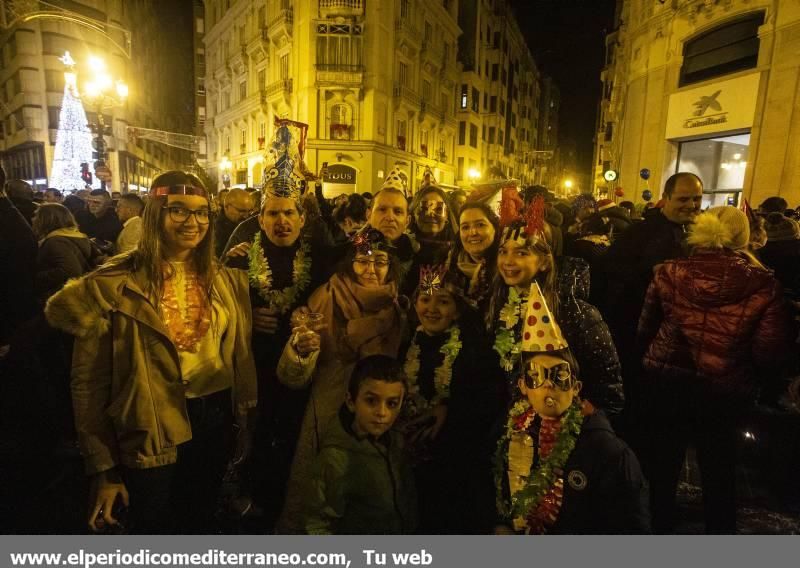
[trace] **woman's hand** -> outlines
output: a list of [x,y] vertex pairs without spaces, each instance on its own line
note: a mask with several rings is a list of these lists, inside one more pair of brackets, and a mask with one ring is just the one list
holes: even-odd
[[302,357],[306,357],[311,353],[320,349],[321,340],[320,335],[304,326],[301,326],[293,328],[293,336],[295,339],[293,346],[296,352]]
[[439,403],[418,417],[408,423],[408,430],[414,432],[409,441],[413,444],[422,442],[435,440],[445,422],[447,414],[447,405]]
[[225,253],[225,258],[231,258],[247,256],[249,252],[251,246],[251,242],[243,242],[231,248]]
[[88,527],[93,532],[99,532],[106,526],[118,524],[118,520],[112,514],[114,506],[119,498],[126,508],[129,504],[129,495],[125,485],[116,470],[109,470],[97,474],[92,477],[90,486]]

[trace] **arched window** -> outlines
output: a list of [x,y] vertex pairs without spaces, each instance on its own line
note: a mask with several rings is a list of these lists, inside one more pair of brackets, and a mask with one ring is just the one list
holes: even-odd
[[715,28],[686,42],[683,51],[683,64],[681,70],[679,86],[683,86],[739,71],[756,67],[759,49],[758,28],[764,23],[764,12],[756,12],[743,18],[732,21]]

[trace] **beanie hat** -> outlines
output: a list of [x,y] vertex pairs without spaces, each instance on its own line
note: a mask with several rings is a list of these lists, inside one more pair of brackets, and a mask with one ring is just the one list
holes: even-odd
[[746,214],[737,208],[730,206],[720,206],[711,208],[697,216],[694,224],[690,226],[689,244],[700,247],[713,248],[725,248],[735,250],[743,249],[748,246],[750,239],[750,227]]
[[772,212],[766,218],[765,228],[767,233],[768,241],[782,241],[800,239],[800,225],[794,220],[784,216],[782,213]]

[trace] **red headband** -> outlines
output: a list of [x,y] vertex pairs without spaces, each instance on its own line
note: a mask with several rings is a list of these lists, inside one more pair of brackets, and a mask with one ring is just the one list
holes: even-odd
[[201,187],[179,184],[179,185],[153,187],[149,193],[151,197],[158,197],[172,195],[194,195],[208,198],[208,191]]

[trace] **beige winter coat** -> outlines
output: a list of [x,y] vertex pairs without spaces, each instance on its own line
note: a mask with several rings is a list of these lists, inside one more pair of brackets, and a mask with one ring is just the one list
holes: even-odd
[[[70,282],[48,301],[45,312],[50,325],[75,336],[71,384],[75,418],[80,447],[88,474],[105,471],[121,464],[133,468],[148,468],[174,463],[177,458],[177,446],[191,439],[192,433],[187,413],[178,352],[159,316],[157,307],[143,290],[143,275],[120,268],[100,271]],[[229,313],[227,331],[221,341],[219,355],[227,368],[233,369],[233,395],[237,419],[241,420],[249,409],[256,405],[256,378],[254,362],[250,350],[251,312],[246,274],[242,271],[220,268],[213,289]]]

